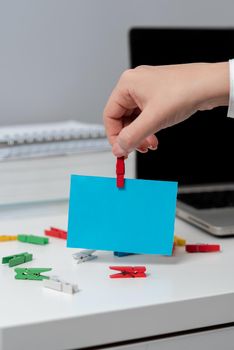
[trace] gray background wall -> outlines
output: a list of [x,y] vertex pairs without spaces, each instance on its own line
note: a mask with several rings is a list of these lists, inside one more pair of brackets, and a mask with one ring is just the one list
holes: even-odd
[[0,125],[15,123],[52,121],[75,118],[80,120],[94,122],[102,122],[102,111],[107,97],[122,71],[128,67],[127,31],[133,26],[234,26],[234,0],[80,0],[0,0]]

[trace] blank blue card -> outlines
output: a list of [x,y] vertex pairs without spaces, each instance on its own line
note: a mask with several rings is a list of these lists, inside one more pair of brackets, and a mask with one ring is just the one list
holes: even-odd
[[116,179],[112,178],[72,175],[71,180],[69,209],[68,234],[67,246],[71,247],[100,250],[106,250],[133,253],[171,255],[173,244],[174,226],[176,206],[177,186],[176,182],[129,179],[125,179],[125,187],[120,189],[116,187]]

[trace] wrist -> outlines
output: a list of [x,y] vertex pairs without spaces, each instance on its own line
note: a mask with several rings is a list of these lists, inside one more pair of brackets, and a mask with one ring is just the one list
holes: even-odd
[[220,63],[208,63],[203,66],[204,70],[200,73],[202,74],[201,81],[200,98],[198,103],[199,107],[198,110],[205,110],[214,108],[220,106],[227,106],[229,103],[229,93],[230,89],[229,76],[229,62],[222,62]]

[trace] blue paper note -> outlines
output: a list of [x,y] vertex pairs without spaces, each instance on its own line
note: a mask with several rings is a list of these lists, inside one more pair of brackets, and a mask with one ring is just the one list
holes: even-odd
[[111,178],[71,175],[71,181],[69,211],[68,236],[67,243],[68,247],[126,252],[131,253],[171,255],[173,244],[174,226],[176,205],[177,187],[177,183],[173,182],[131,179],[125,179],[125,187],[120,189],[116,187],[116,178]]

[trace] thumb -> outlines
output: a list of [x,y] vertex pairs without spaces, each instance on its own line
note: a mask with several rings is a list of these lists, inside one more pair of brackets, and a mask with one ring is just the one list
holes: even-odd
[[115,156],[119,157],[126,156],[132,151],[140,145],[141,145],[144,140],[149,136],[160,130],[159,121],[156,117],[155,109],[150,108],[146,107],[136,119],[130,124],[122,129],[116,139],[116,141],[113,145],[113,149],[112,150]]

